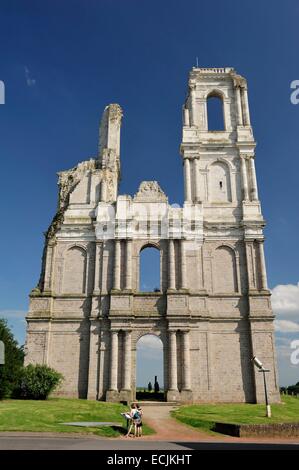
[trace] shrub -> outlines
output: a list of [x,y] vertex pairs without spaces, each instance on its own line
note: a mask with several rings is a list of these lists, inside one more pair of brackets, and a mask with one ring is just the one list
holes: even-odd
[[47,399],[50,393],[55,390],[62,381],[63,377],[60,373],[53,369],[45,365],[36,364],[36,365],[29,364],[27,367],[24,367],[21,374],[19,390],[19,398],[42,400]]

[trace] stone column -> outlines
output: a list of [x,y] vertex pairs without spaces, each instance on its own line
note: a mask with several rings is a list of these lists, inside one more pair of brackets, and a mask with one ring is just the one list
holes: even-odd
[[176,331],[174,330],[170,330],[169,333],[169,389],[172,391],[177,391],[177,350]]
[[107,184],[105,179],[103,177],[101,181],[100,194],[100,200],[101,202],[105,202],[106,200],[106,186]]
[[94,291],[97,292],[100,290],[100,274],[101,260],[102,242],[98,241],[96,241],[96,245],[95,262],[95,266],[94,285]]
[[115,239],[117,240],[115,240],[114,263],[114,279],[113,288],[117,290],[120,290],[120,261],[121,249],[120,240]]
[[190,371],[191,373],[190,366],[190,352],[189,335],[189,331],[183,331],[182,334],[182,363],[183,367],[182,376],[183,381],[182,386],[183,390],[191,390],[191,376]]
[[243,124],[242,111],[241,98],[240,89],[238,85],[235,89],[236,96],[237,112],[237,124],[238,126],[242,126]]
[[252,200],[258,200],[258,193],[256,175],[255,166],[254,157],[252,156],[249,161],[250,163],[251,182],[252,187],[251,188]]
[[265,262],[264,250],[264,246],[263,241],[259,240],[258,242],[259,250],[259,255],[261,283],[261,288],[262,290],[266,290],[268,289],[267,282],[266,265]]
[[203,245],[201,245],[198,249],[198,255],[197,259],[199,278],[199,289],[204,289],[205,284],[204,277],[204,262],[203,249]]
[[243,186],[244,196],[244,200],[248,201],[248,188],[247,171],[245,157],[241,156],[241,166],[242,176]]
[[230,131],[232,130],[231,126],[230,109],[230,100],[226,98],[224,98],[223,101],[223,117],[224,127],[224,131]]
[[195,85],[194,85],[190,87],[191,103],[191,123],[190,121],[191,126],[196,126],[196,104],[195,89]]
[[130,290],[132,289],[132,240],[128,239],[126,242],[126,270],[125,285],[125,289]]
[[89,351],[89,355],[90,361],[89,359],[88,378],[88,394],[87,398],[93,400],[98,399],[98,390],[99,386],[98,379],[98,373],[100,349],[99,342],[100,342],[99,333],[99,320],[93,318],[90,322],[90,336]]
[[94,254],[95,246],[91,252],[90,248],[87,253],[86,263],[85,280],[85,291],[88,295],[92,294],[94,287],[94,277],[95,257],[94,259],[95,252]]
[[192,201],[191,192],[191,186],[190,167],[190,163],[189,159],[185,158],[184,161],[184,173],[185,197],[185,201],[191,202]]
[[246,258],[247,271],[248,283],[248,288],[249,290],[253,290],[255,288],[254,283],[254,274],[253,269],[254,271],[252,256],[252,242],[249,243],[248,241],[245,242]]
[[54,246],[55,246],[53,242],[49,242],[46,249],[46,261],[44,277],[44,291],[49,291],[51,290],[52,278],[52,271],[54,252]]
[[117,391],[118,366],[118,331],[116,330],[111,330],[110,343],[110,387],[109,387],[111,391]]
[[174,240],[169,238],[168,255],[169,271],[168,276],[169,274],[169,283],[168,288],[172,290],[176,290],[175,273],[175,257]]
[[200,201],[199,190],[199,161],[196,157],[194,160],[194,180],[195,186],[195,202],[199,202]]
[[185,245],[185,241],[183,240],[181,240],[180,245],[181,263],[181,289],[186,289],[186,260]]
[[131,357],[132,353],[131,348],[131,331],[125,331],[124,344],[124,376],[123,389],[126,390],[131,390]]
[[247,88],[243,87],[241,92],[242,108],[243,108],[244,124],[246,126],[250,126],[250,121],[249,108],[248,97]]
[[189,109],[183,106],[183,125],[187,127],[191,126],[190,125],[190,120]]

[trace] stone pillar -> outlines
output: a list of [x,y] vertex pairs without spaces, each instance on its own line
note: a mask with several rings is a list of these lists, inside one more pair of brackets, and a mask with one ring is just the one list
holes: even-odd
[[198,250],[198,255],[197,260],[199,276],[199,289],[204,289],[205,284],[204,275],[204,261],[203,250],[203,246],[202,244]]
[[190,121],[191,126],[196,126],[196,104],[195,89],[195,85],[191,86],[190,86],[191,104],[191,123]]
[[131,331],[125,331],[124,344],[124,374],[123,389],[127,391],[132,389],[131,388],[131,357],[132,353],[131,346]]
[[100,201],[105,202],[106,200],[106,195],[107,191],[106,190],[106,186],[107,184],[105,179],[103,177],[101,181],[100,194]]
[[190,163],[189,159],[185,158],[184,161],[184,173],[185,197],[185,201],[191,202],[192,201],[191,192],[191,186],[190,167]]
[[266,265],[265,262],[264,249],[264,245],[262,240],[260,240],[258,241],[259,251],[259,258],[261,282],[261,288],[262,290],[266,290],[268,289],[267,282]]
[[242,176],[243,186],[244,196],[244,200],[248,201],[248,185],[247,174],[246,161],[244,157],[242,155],[241,157],[241,166]]
[[252,242],[249,243],[248,241],[245,242],[246,256],[247,273],[248,281],[248,288],[249,290],[253,290],[255,288],[254,283],[254,274],[253,269],[254,271],[252,256],[253,256],[252,251]]
[[246,126],[250,126],[250,119],[249,108],[248,97],[247,88],[243,87],[241,93],[242,106],[243,110],[244,125]]
[[114,277],[113,288],[116,290],[120,290],[120,261],[121,249],[120,240],[115,240],[114,263]]
[[186,289],[186,260],[185,245],[185,241],[183,240],[181,240],[180,245],[181,263],[181,289]]
[[99,349],[99,320],[95,319],[91,319],[90,324],[90,332],[89,355],[88,383],[88,394],[87,398],[93,400],[98,399],[98,391],[99,386],[98,381],[99,354],[100,353]]
[[256,175],[255,166],[254,157],[252,156],[249,161],[250,163],[251,188],[252,200],[258,200],[258,193]]
[[128,239],[126,242],[126,270],[125,285],[125,289],[130,290],[132,289],[132,240]]
[[191,126],[190,125],[190,120],[189,109],[185,107],[183,107],[183,125],[187,127]]
[[243,124],[242,111],[241,98],[240,89],[238,85],[235,89],[236,96],[237,112],[237,124],[238,126],[242,126]]
[[191,385],[190,354],[189,333],[189,331],[183,331],[182,334],[182,364],[183,368],[182,373],[182,386],[183,390],[191,390]]
[[118,331],[116,330],[111,330],[110,343],[110,391],[117,391],[118,368]]
[[95,267],[94,284],[94,290],[95,292],[99,292],[100,290],[100,274],[101,262],[102,242],[101,242],[97,240],[96,243],[95,263]]
[[195,202],[199,202],[200,201],[199,190],[199,161],[196,157],[194,160],[194,174],[195,198]]
[[177,391],[177,350],[176,331],[174,330],[170,330],[169,333],[169,389],[172,391]]
[[174,241],[173,239],[169,239],[168,253],[169,275],[169,283],[168,288],[172,290],[176,290],[175,269],[175,256]]
[[95,257],[94,259],[95,253],[94,254],[95,248],[95,246],[93,246],[92,252],[89,248],[87,255],[86,263],[85,280],[85,291],[87,295],[91,295],[93,293],[94,285],[94,277]]
[[46,250],[46,255],[44,279],[44,291],[49,291],[51,290],[52,278],[52,271],[54,252],[54,243],[49,241]]
[[226,131],[231,131],[232,129],[231,117],[230,110],[230,99],[224,98],[223,101],[223,111],[224,129]]

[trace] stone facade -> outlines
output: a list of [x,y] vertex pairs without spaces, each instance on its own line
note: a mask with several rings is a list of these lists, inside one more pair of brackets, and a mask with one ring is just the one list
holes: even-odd
[[[254,368],[250,358],[257,355],[271,372],[267,375],[270,401],[279,401],[272,312],[266,274],[263,244],[264,221],[258,196],[255,168],[255,143],[250,122],[246,80],[230,68],[194,68],[190,71],[188,96],[183,107],[183,134],[181,148],[184,176],[185,199],[183,207],[169,206],[167,197],[155,181],[144,181],[135,196],[117,195],[120,176],[120,129],[123,111],[116,103],[106,107],[101,121],[99,153],[97,157],[81,163],[73,169],[59,173],[59,207],[46,235],[40,282],[30,295],[30,308],[27,319],[26,363],[46,363],[63,373],[65,380],[60,393],[67,396],[114,401],[134,399],[136,384],[136,346],[139,339],[148,332],[161,338],[164,352],[164,386],[166,399],[180,401],[259,402],[264,400],[262,377]],[[141,249],[151,245],[160,250],[160,290],[156,292],[141,292],[139,286],[139,262]],[[224,131],[208,130],[207,101],[212,96],[221,99],[223,109]]]

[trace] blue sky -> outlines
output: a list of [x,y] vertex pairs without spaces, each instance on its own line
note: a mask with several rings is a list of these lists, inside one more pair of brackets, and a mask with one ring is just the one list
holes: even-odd
[[[264,1],[145,0],[74,0],[28,1],[2,0],[0,14],[0,78],[6,86],[6,105],[0,105],[1,171],[1,229],[0,310],[8,319],[20,341],[24,340],[24,313],[28,305],[28,293],[38,280],[44,235],[56,208],[57,200],[56,172],[74,166],[79,162],[95,155],[97,150],[98,124],[103,108],[109,103],[118,101],[124,110],[121,147],[122,169],[121,193],[135,193],[141,180],[156,179],[168,195],[170,202],[182,203],[183,183],[179,147],[181,135],[181,107],[186,94],[188,73],[198,57],[199,66],[232,66],[248,80],[252,123],[257,144],[256,162],[259,191],[264,215],[268,223],[266,231],[266,254],[270,287],[291,286],[282,291],[287,300],[292,297],[290,310],[276,311],[279,321],[277,335],[278,340],[281,384],[299,381],[299,366],[291,366],[288,355],[290,338],[299,337],[299,305],[298,272],[299,260],[298,241],[299,107],[290,103],[290,82],[299,78],[298,39],[299,4],[296,0]],[[280,305],[281,290],[277,290],[276,305]],[[292,296],[295,288],[295,301]]]

